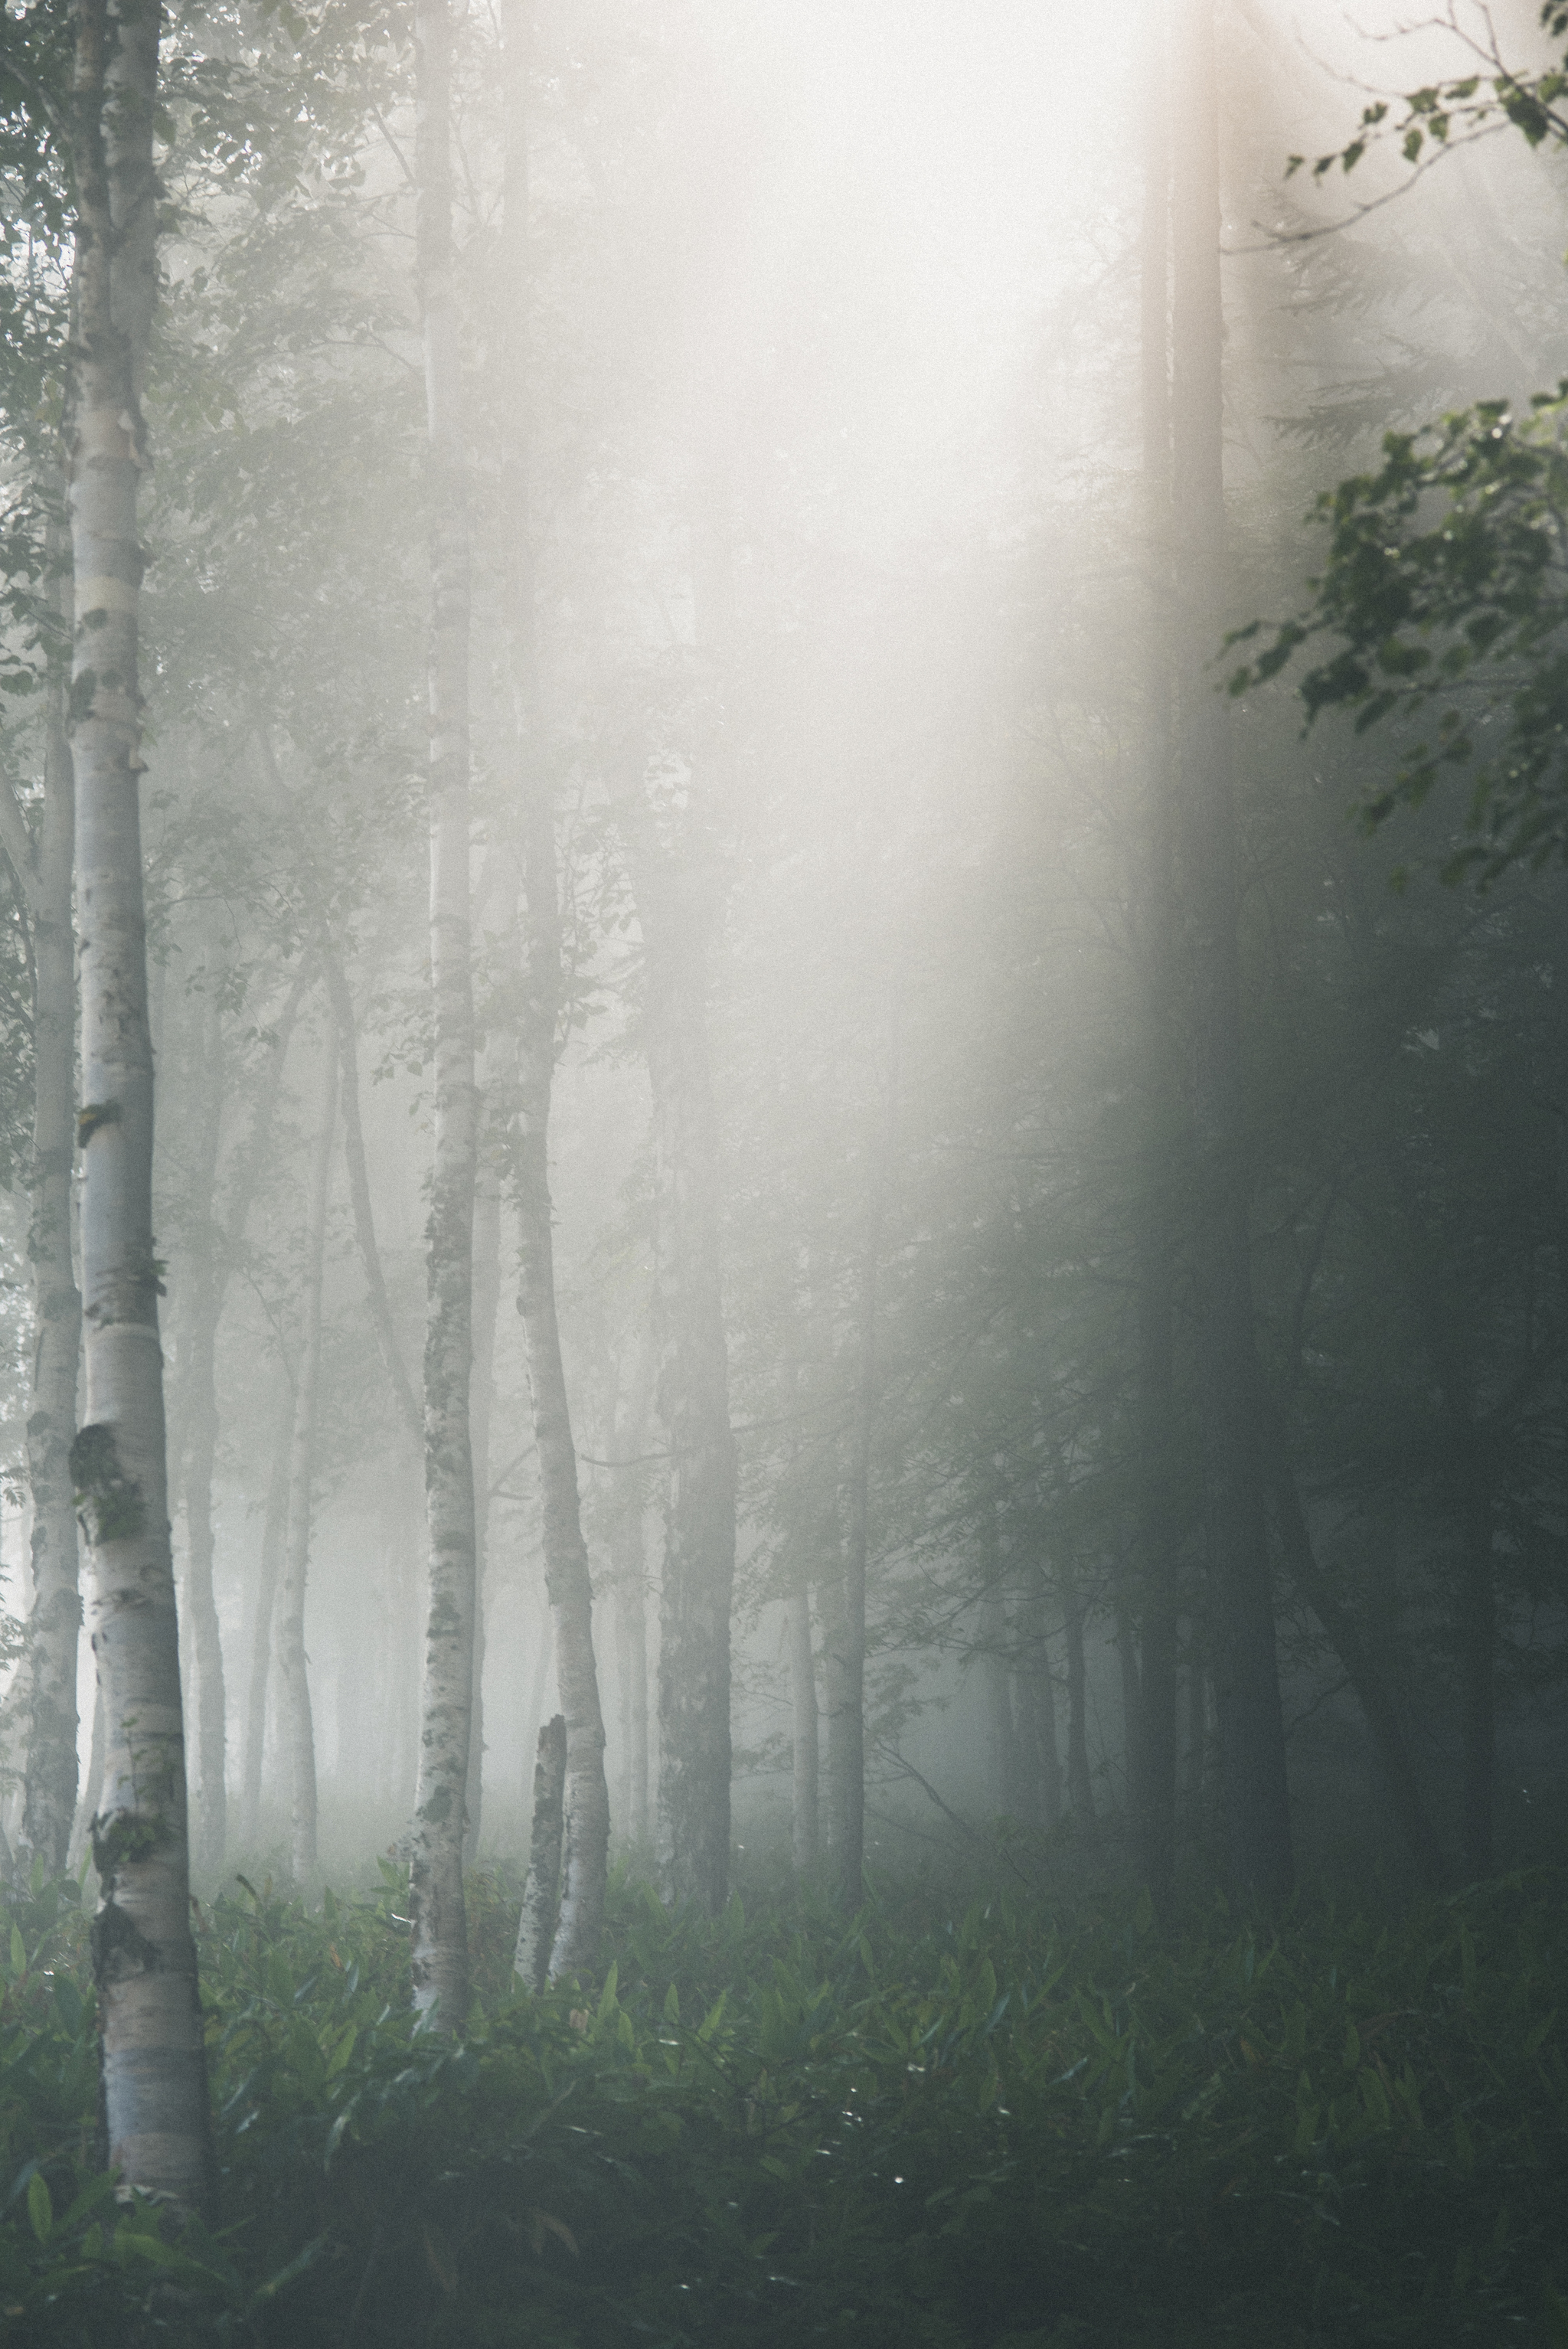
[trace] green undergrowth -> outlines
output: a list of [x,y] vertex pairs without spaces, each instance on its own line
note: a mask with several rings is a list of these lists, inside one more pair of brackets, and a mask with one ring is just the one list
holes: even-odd
[[380,1891],[305,1909],[267,1886],[236,1885],[199,1919],[222,2209],[216,2233],[174,2234],[94,2175],[95,2022],[75,1888],[36,1882],[0,1917],[0,2336],[20,2344],[263,2344],[273,2349],[401,2349],[404,2344],[637,2349],[852,2342],[858,2349],[1185,2349],[1185,2344],[1568,2344],[1568,1887],[1540,1874],[1378,1918],[1304,1899],[1275,1930],[1223,1909],[1167,1935],[1131,1902],[1071,1917],[1008,1899],[945,1918],[930,1899],[888,1891],[851,1928],[808,1905],[672,1917],[640,1883],[614,1887],[604,1977],[531,1999],[510,1982],[514,1895],[492,1876],[471,1883],[480,1997],[460,2046],[413,2029],[396,1877]]

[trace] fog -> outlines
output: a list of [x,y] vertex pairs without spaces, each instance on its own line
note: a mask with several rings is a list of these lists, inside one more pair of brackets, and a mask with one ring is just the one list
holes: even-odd
[[[531,13],[525,220],[492,12],[457,11],[451,268],[469,536],[469,883],[480,1147],[473,1248],[473,1480],[480,1502],[470,1859],[512,1872],[527,1860],[537,1736],[557,1712],[575,1720],[547,1588],[537,1396],[519,1302],[531,809],[552,826],[561,916],[549,1113],[553,1282],[592,1587],[614,1851],[682,1891],[679,1814],[660,1793],[681,1702],[662,1649],[698,1388],[734,1431],[729,1833],[747,1867],[841,1866],[861,1785],[865,1863],[1036,1884],[1127,1872],[1139,1808],[1137,1751],[1159,1606],[1170,1609],[1175,1818],[1181,1854],[1217,1868],[1224,1838],[1221,1722],[1234,1679],[1205,1511],[1210,1217],[1184,1154],[1212,926],[1191,838],[1172,852],[1156,807],[1181,808],[1184,713],[1214,699],[1226,628],[1285,617],[1322,565],[1313,498],[1376,459],[1382,435],[1486,397],[1520,400],[1568,375],[1568,179],[1506,126],[1412,175],[1395,143],[1352,171],[1285,168],[1344,147],[1377,93],[1463,70],[1486,20],[1411,30],[1394,7],[1218,0],[1224,564],[1217,601],[1150,521],[1149,382],[1181,399],[1181,96],[1194,7],[1087,10],[1061,0],[544,0]],[[342,1881],[408,1852],[428,1606],[421,1402],[437,1107],[425,708],[433,502],[416,263],[414,58],[406,26],[328,12],[294,36],[244,6],[179,14],[169,36],[164,293],[148,363],[151,468],[141,496],[150,1022],[156,1075],[157,1247],[188,1746],[220,1702],[227,1828],[202,1845],[198,1889],[235,1868]],[[1568,1041],[1551,992],[1563,884],[1555,868],[1504,883],[1486,918],[1428,875],[1400,897],[1390,869],[1441,854],[1441,802],[1363,840],[1346,813],[1393,755],[1326,718],[1305,740],[1288,681],[1250,691],[1225,716],[1233,761],[1242,1164],[1258,1359],[1285,1427],[1316,1566],[1389,1690],[1428,1812],[1457,1852],[1475,1736],[1458,1565],[1470,1505],[1444,1480],[1460,1387],[1490,1428],[1496,1839],[1500,1853],[1536,1850],[1542,1789],[1562,1781],[1564,1655],[1560,1361],[1522,1326],[1560,1285],[1558,1130],[1540,1127]],[[1264,1565],[1298,1867],[1411,1868],[1387,1770],[1335,1630],[1288,1568],[1277,1517]],[[28,1607],[29,1080],[22,1045],[6,1096],[5,1604]],[[302,1628],[320,1824],[303,1870],[278,1640],[294,1526],[309,1553]],[[340,966],[352,1006],[374,1262],[345,1152],[347,1080],[325,973]],[[5,788],[36,813],[46,759],[41,695],[0,719]],[[209,1507],[222,1698],[192,1627],[192,1526]],[[1158,1290],[1170,1368],[1167,1451],[1150,1453],[1147,1299]],[[11,1666],[6,1831],[24,1841],[24,1666]],[[79,1648],[80,1857],[98,1750],[94,1661]],[[216,150],[216,62],[254,72],[251,117]],[[1540,65],[1535,9],[1494,8],[1501,49]],[[1177,156],[1169,228],[1148,225],[1163,140]],[[29,999],[23,892],[10,916],[17,1000]],[[323,1225],[311,1230],[313,1169],[333,1100]],[[302,1434],[319,1245],[319,1379]],[[691,1336],[712,1249],[719,1320]]]

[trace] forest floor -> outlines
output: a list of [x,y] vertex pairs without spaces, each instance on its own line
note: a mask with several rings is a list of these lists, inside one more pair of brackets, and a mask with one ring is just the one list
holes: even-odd
[[460,2046],[416,2033],[407,2008],[399,1878],[385,1864],[381,1889],[304,1906],[239,1880],[199,1920],[222,2205],[217,2232],[172,2235],[95,2174],[96,2054],[85,1927],[73,1886],[37,1881],[0,1913],[0,2337],[19,2348],[235,2343],[283,2349],[403,2349],[403,2344],[531,2344],[531,2349],[676,2349],[853,2342],[858,2349],[1302,2349],[1366,2344],[1568,2344],[1568,1878],[1545,1869],[1385,1913],[1305,1895],[1274,1924],[1236,1917],[1219,1899],[1167,1933],[1142,1905],[1099,1899],[1074,1914],[1008,1897],[952,1914],[930,1886],[885,1886],[853,1926],[789,1891],[710,1922],[665,1911],[645,1884],[616,1879],[603,1980],[529,1998],[510,1977],[516,1889],[491,1874],[471,1879],[480,2001]]

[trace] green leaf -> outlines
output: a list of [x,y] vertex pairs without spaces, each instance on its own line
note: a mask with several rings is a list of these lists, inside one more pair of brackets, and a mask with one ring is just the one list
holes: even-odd
[[26,1961],[25,1945],[19,1927],[14,1921],[11,1927],[9,1945],[10,1967],[13,1977],[20,1981],[26,1973]]
[[41,2245],[47,2242],[53,2231],[54,2219],[52,2198],[46,2180],[40,2172],[36,2171],[28,2182],[26,2196],[28,2216],[35,2235]]

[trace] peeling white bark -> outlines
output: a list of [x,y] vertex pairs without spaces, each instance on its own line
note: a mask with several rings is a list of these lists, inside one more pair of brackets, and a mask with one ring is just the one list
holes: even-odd
[[211,2159],[203,2038],[190,1921],[183,1726],[167,1497],[159,1278],[151,1226],[153,1107],[139,799],[139,752],[138,482],[147,460],[138,380],[155,293],[157,191],[151,159],[160,15],[156,0],[77,0],[72,149],[78,208],[78,309],[68,488],[77,607],[72,672],[85,1101],[77,1120],[85,1163],[81,1221],[87,1421],[72,1445],[71,1467],[88,1550],[88,1620],[105,1709],[105,1783],[91,1834],[102,1895],[93,1926],[107,2158],[128,2182],[195,2210],[210,2203]]
[[[24,1689],[28,1730],[22,1837],[57,1870],[67,1863],[77,1795],[77,1671],[82,1611],[69,1451],[76,1428],[82,1309],[72,1260],[71,1223],[76,1026],[72,875],[75,829],[74,775],[67,724],[67,680],[53,663],[47,690],[44,808],[36,845],[27,843],[18,816],[16,847],[6,846],[27,899],[34,970],[35,1101],[28,1247],[32,1270],[34,1350],[26,1439],[32,1504],[31,1561],[34,1586]],[[74,602],[68,574],[57,586],[57,605],[67,631],[73,626]],[[50,526],[49,554],[64,567],[66,552],[61,531]]]

